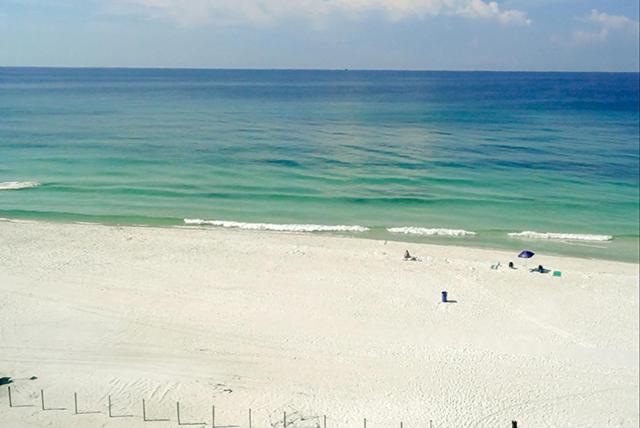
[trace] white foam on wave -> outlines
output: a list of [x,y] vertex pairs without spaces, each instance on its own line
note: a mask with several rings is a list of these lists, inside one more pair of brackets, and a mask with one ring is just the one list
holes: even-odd
[[0,182],[0,190],[14,190],[30,188],[36,187],[40,185],[40,183],[35,181],[10,181],[8,182]]
[[9,218],[0,218],[0,222],[16,223],[33,224],[37,222],[33,220],[14,219],[10,218]]
[[453,237],[468,236],[472,236],[476,235],[476,232],[459,229],[433,228],[415,227],[395,227],[391,228],[387,228],[386,231],[393,233],[398,233],[415,235],[434,236],[449,236]]
[[508,236],[516,238],[535,239],[560,240],[583,241],[596,241],[598,242],[609,241],[614,238],[610,235],[598,235],[584,234],[562,233],[539,232],[531,231],[518,232],[508,233]]
[[233,228],[247,230],[256,230],[286,232],[366,232],[370,228],[356,225],[328,225],[306,224],[281,224],[259,223],[247,223],[231,221],[205,220],[199,219],[184,219],[185,225],[205,225],[226,228]]

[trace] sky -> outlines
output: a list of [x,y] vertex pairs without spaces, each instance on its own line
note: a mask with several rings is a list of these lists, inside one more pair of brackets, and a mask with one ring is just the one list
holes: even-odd
[[638,71],[640,67],[639,38],[639,0],[234,0],[0,0],[0,66],[131,67],[357,69],[580,71]]

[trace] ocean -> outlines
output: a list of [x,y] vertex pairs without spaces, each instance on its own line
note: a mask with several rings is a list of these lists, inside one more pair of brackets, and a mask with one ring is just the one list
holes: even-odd
[[545,253],[638,262],[640,97],[638,73],[425,72],[372,71],[0,68],[0,218],[165,226],[228,227],[327,234],[517,250],[525,248]]

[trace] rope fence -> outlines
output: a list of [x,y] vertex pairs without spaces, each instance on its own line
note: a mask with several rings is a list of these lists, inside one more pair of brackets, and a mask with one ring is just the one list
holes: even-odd
[[[211,405],[210,421],[195,422],[182,420],[180,402],[176,402],[175,413],[175,420],[170,417],[154,417],[150,416],[147,408],[147,400],[141,398],[142,420],[146,423],[176,421],[179,426],[198,426],[203,427],[208,426],[216,428],[216,409],[215,405]],[[101,410],[87,410],[83,411],[79,410],[78,401],[79,396],[77,392],[73,392],[73,414],[78,416],[82,415],[101,414]],[[114,414],[113,409],[112,395],[107,395],[107,412],[106,414],[108,418],[136,418],[135,414]],[[296,423],[295,419],[287,419],[287,412],[283,411],[281,419],[268,424],[273,428],[292,426]],[[40,389],[40,407],[42,412],[55,411],[64,411],[69,409],[63,407],[50,407],[46,405],[45,396],[45,391]],[[9,408],[38,407],[34,404],[16,404],[15,397],[10,386],[7,386]],[[322,426],[318,421],[313,428],[331,428],[327,423],[327,415],[322,415]],[[249,408],[248,413],[247,428],[254,428],[253,411]],[[363,418],[362,428],[377,428],[369,424],[367,418]],[[230,425],[217,425],[218,428],[223,428],[232,426],[238,428],[242,427],[242,424],[236,424]],[[428,423],[428,428],[437,428],[432,419]],[[511,428],[518,428],[518,422],[514,420],[511,423]],[[404,422],[399,420],[398,424],[400,428],[405,428]],[[415,428],[426,428],[426,426],[418,426]]]

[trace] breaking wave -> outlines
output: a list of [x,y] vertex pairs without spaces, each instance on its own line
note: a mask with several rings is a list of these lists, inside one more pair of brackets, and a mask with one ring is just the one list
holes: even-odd
[[609,241],[614,238],[610,235],[596,235],[584,234],[562,233],[552,233],[544,232],[546,233],[531,231],[518,232],[508,233],[508,236],[516,238],[536,239],[559,240],[586,241],[596,241],[598,242]]
[[30,188],[36,187],[40,185],[40,182],[30,181],[10,181],[8,182],[0,182],[0,190],[14,190]]
[[281,224],[259,223],[249,223],[230,221],[204,220],[199,219],[184,219],[185,225],[205,225],[226,228],[233,228],[247,230],[259,230],[285,232],[367,232],[369,228],[357,225],[350,226],[348,225],[327,225],[305,224]]
[[476,232],[459,229],[433,228],[413,227],[395,227],[391,228],[387,228],[386,231],[393,233],[398,233],[415,235],[434,236],[450,236],[454,237],[467,236],[472,236],[476,235]]

